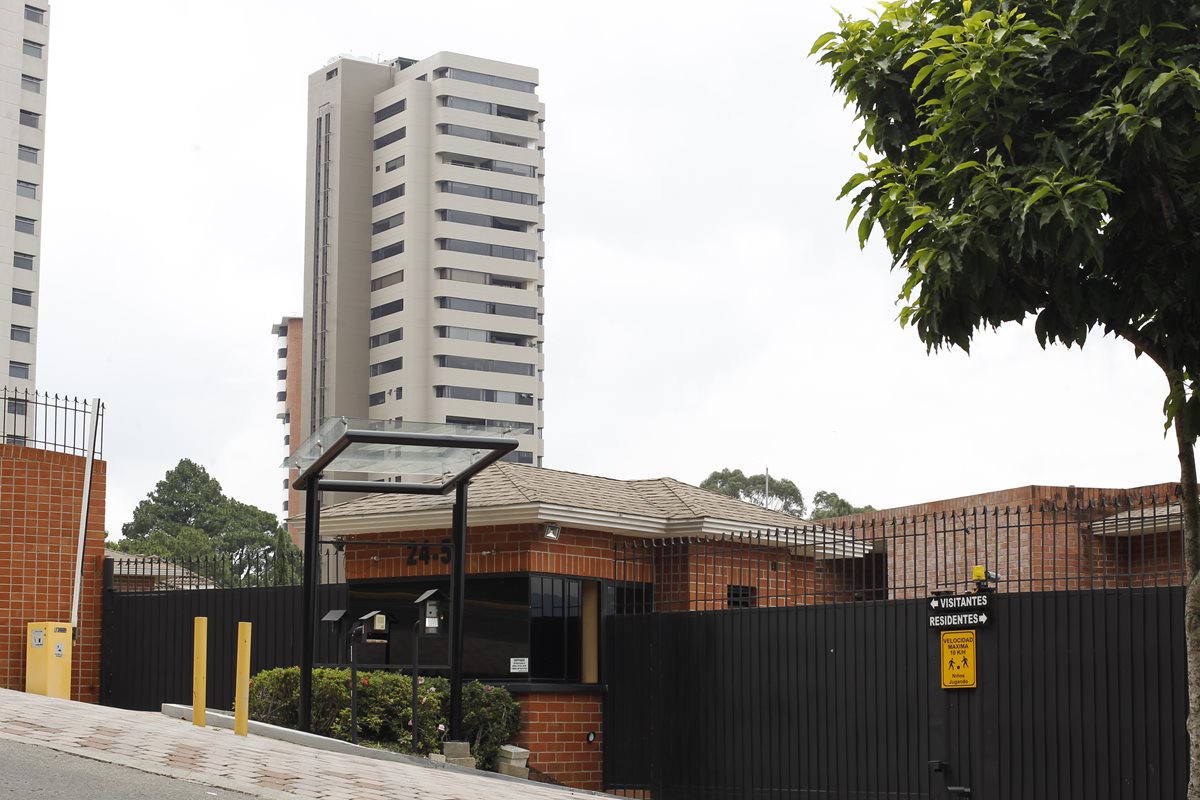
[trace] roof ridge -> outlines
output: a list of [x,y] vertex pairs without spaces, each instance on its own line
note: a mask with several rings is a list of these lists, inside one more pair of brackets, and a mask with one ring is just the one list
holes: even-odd
[[528,491],[523,483],[519,482],[509,473],[515,468],[519,470],[519,465],[515,465],[508,462],[497,461],[494,465],[497,468],[497,472],[523,497],[529,502],[540,502],[535,493]]
[[668,476],[652,479],[650,481],[661,484],[669,491],[693,514],[697,516],[706,516],[702,510],[696,508],[688,499],[685,495],[676,488],[676,484],[686,485],[690,488],[695,489],[700,489]]

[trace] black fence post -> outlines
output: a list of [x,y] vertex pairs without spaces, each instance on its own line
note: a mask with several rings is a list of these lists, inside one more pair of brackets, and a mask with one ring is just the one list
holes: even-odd
[[298,713],[298,726],[301,731],[311,732],[312,686],[312,673],[314,660],[316,595],[318,582],[319,530],[320,507],[318,489],[319,474],[309,477],[305,485],[306,498],[302,630],[302,647],[300,669],[300,705]]
[[457,484],[452,520],[452,558],[450,627],[451,639],[450,662],[450,720],[449,741],[462,741],[462,689],[463,619],[465,596],[466,525],[467,509],[467,482]]

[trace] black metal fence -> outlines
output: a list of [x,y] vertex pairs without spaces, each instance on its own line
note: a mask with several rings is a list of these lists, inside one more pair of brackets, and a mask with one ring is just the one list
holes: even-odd
[[[630,541],[617,545],[615,571],[629,597],[606,623],[605,787],[628,795],[672,798],[1116,798],[1181,797],[1186,783],[1186,709],[1180,509],[1171,497],[1120,497],[1119,501],[1082,496],[1067,504],[966,511],[719,538]],[[954,643],[964,634],[971,640],[969,671]],[[977,564],[986,574],[980,584],[971,580]]]
[[[233,708],[237,623],[244,621],[254,624],[250,671],[299,665],[300,642],[296,634],[301,606],[300,565],[297,559],[281,556],[247,567],[227,558],[180,560],[132,556],[106,559],[104,579],[100,694],[102,704],[141,710],[156,710],[164,703],[191,703],[194,617],[208,618],[208,704],[215,708]],[[323,582],[318,589],[318,616],[347,606],[347,588],[342,579],[340,555],[330,550],[322,559]],[[317,640],[317,659],[320,664],[340,663],[341,631],[332,625],[322,625]]]
[[82,456],[88,453],[88,425],[93,414],[97,414],[96,458],[103,458],[103,403],[93,409],[93,403],[82,399],[8,387],[0,387],[0,443],[25,446]]

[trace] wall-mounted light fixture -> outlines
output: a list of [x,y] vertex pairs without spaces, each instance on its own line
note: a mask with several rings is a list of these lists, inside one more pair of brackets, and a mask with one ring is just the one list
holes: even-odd
[[554,523],[548,523],[544,525],[544,538],[551,540],[558,540],[560,537],[561,529],[559,525]]

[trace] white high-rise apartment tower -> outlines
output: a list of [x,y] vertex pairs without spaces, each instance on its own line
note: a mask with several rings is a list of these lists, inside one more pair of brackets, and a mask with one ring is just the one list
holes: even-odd
[[531,68],[445,52],[420,61],[397,59],[384,64],[341,57],[309,78],[304,312],[301,398],[287,405],[302,415],[301,431],[305,437],[327,416],[504,426],[521,441],[509,459],[541,465],[543,413],[543,108],[536,93],[538,73]]
[[0,221],[0,362],[7,370],[0,385],[28,391],[35,387],[38,293],[39,286],[42,190],[47,77],[49,6],[45,0],[32,4],[2,0],[0,7],[0,115],[5,123],[0,132],[0,213],[7,222]]

